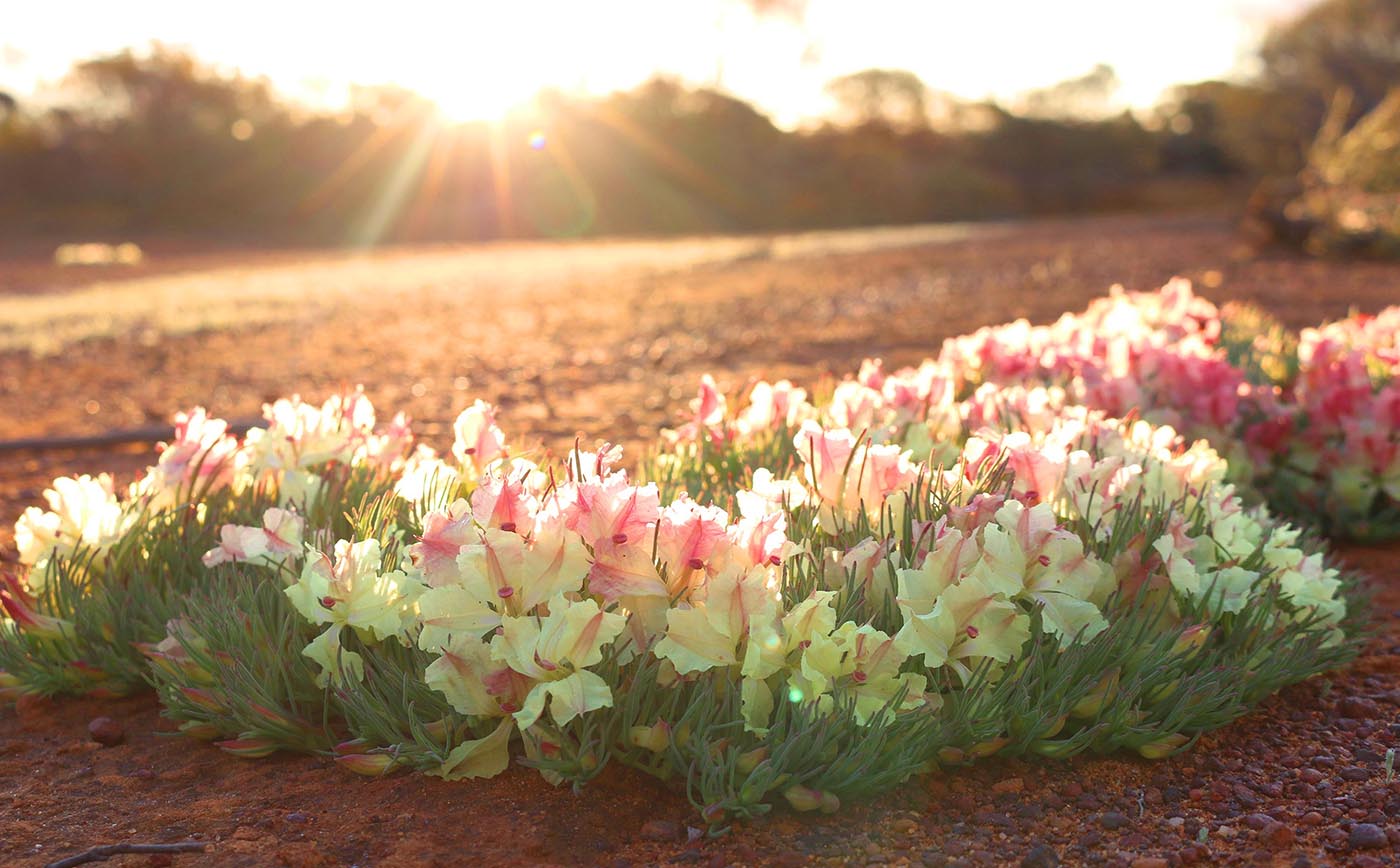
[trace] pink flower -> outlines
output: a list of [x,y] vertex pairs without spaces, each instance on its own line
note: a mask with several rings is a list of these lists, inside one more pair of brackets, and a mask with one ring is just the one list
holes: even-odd
[[724,396],[720,393],[712,376],[706,373],[701,379],[701,384],[698,396],[690,404],[694,416],[693,423],[697,429],[714,429],[722,426],[726,415],[727,406]]
[[804,463],[805,475],[810,488],[817,494],[819,500],[833,504],[839,504],[844,500],[848,467],[851,463],[856,445],[855,436],[848,430],[840,429],[827,431],[813,420],[804,423],[794,439],[794,445],[800,460]]
[[527,535],[533,527],[539,506],[538,501],[527,487],[524,476],[512,479],[501,473],[487,473],[470,497],[473,518],[483,526],[499,528],[506,531]]
[[594,548],[594,561],[588,576],[588,591],[611,603],[625,597],[666,597],[669,591],[651,559],[649,542],[644,546],[637,543],[617,543],[604,539]]
[[741,513],[741,520],[725,529],[728,542],[727,556],[731,558],[740,556],[745,566],[779,565],[797,549],[786,535],[786,514],[781,508],[775,509],[766,498],[747,491],[738,491],[736,497]]
[[366,437],[363,449],[363,459],[384,468],[401,469],[414,444],[414,436],[411,430],[409,419],[405,413],[399,412],[389,423],[379,426],[374,433]]
[[677,578],[689,572],[705,570],[718,545],[725,541],[728,522],[726,511],[714,506],[703,507],[686,497],[666,507],[661,511],[656,538],[656,561],[668,567],[668,575],[674,585]]
[[594,479],[578,484],[575,498],[564,506],[566,524],[591,546],[607,543],[618,546],[645,541],[649,548],[651,541],[651,527],[660,516],[659,494],[654,482],[640,487],[629,485],[626,473],[616,472],[599,479]]
[[919,474],[905,452],[895,445],[859,445],[849,430],[825,430],[810,420],[799,431],[794,441],[799,458],[804,462],[804,478],[823,505],[823,522],[829,524],[834,517],[849,517],[862,507],[869,516],[877,516],[889,495],[913,484]]
[[209,416],[203,407],[196,407],[186,413],[178,413],[175,417],[174,435],[170,443],[158,443],[159,457],[143,486],[144,492],[155,496],[157,500],[171,500],[181,492],[191,493],[193,487],[212,492],[226,486],[233,478],[238,441],[227,433],[227,422]]
[[207,567],[234,562],[248,562],[266,565],[276,565],[292,557],[301,555],[305,520],[294,513],[280,508],[270,508],[264,512],[262,527],[239,526],[230,524],[223,525],[220,530],[221,544],[202,555],[202,563]]
[[881,392],[858,381],[847,380],[837,386],[827,409],[828,414],[834,426],[848,429],[859,432],[867,432],[884,423],[884,398]]
[[621,459],[623,450],[621,445],[613,445],[604,441],[595,452],[582,451],[576,447],[570,452],[566,462],[566,469],[570,480],[580,483],[591,480],[596,480],[608,475]]
[[430,512],[424,516],[422,533],[418,542],[408,547],[408,553],[430,587],[441,587],[459,581],[457,558],[464,546],[480,541],[480,533],[466,500],[458,500],[444,510]]
[[750,392],[748,405],[741,413],[737,421],[741,432],[748,433],[795,425],[803,411],[812,409],[806,402],[807,391],[795,387],[789,380],[782,380],[772,384],[762,380],[754,384]]
[[467,471],[480,475],[490,464],[504,453],[505,436],[496,423],[494,409],[490,404],[478,399],[472,406],[462,411],[453,423],[454,439],[452,453]]

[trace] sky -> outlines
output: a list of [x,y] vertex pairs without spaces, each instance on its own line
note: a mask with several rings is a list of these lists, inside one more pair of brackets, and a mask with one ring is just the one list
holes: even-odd
[[7,19],[0,33],[0,88],[28,97],[59,81],[73,61],[157,41],[185,48],[218,68],[268,78],[285,95],[322,108],[343,106],[351,84],[399,84],[432,98],[454,119],[492,119],[544,87],[598,94],[632,87],[657,73],[671,74],[693,84],[719,84],[789,127],[819,118],[833,107],[822,86],[834,77],[872,67],[909,69],[931,86],[963,98],[1011,100],[1028,90],[1083,74],[1100,61],[1114,67],[1122,84],[1115,100],[1124,108],[1150,107],[1174,83],[1248,73],[1248,56],[1265,27],[1310,6],[1310,0],[877,0],[810,0],[800,23],[785,15],[757,16],[740,0],[518,0],[511,2],[396,0],[392,3],[309,0],[244,0],[234,5],[184,0],[128,0],[124,2],[47,0]]

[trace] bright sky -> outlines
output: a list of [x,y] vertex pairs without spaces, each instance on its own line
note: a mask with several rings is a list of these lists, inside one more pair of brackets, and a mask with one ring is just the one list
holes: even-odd
[[1149,107],[1170,84],[1239,73],[1263,27],[1310,5],[1310,0],[917,0],[811,0],[801,26],[783,18],[756,18],[740,0],[493,0],[361,2],[310,0],[247,0],[233,5],[172,0],[127,0],[120,2],[44,0],[8,17],[0,31],[0,87],[27,96],[45,82],[57,82],[74,60],[158,41],[186,48],[219,66],[269,78],[282,92],[310,103],[343,105],[349,84],[399,84],[431,97],[457,119],[490,118],[546,87],[600,93],[632,87],[659,71],[699,84],[721,83],[787,126],[820,116],[830,108],[822,86],[836,76],[870,67],[909,68],[931,86],[967,98],[1006,97],[1084,73],[1100,61],[1114,66],[1123,85],[1118,98],[1124,106]]

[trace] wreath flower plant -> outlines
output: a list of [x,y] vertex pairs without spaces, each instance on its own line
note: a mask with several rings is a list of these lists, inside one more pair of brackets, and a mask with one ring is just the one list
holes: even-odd
[[827,812],[925,771],[999,754],[1064,758],[1087,750],[1167,757],[1240,716],[1278,688],[1347,663],[1363,630],[1355,580],[1332,567],[1321,535],[1379,537],[1400,533],[1400,308],[1291,335],[1256,309],[1218,309],[1176,280],[1157,293],[1115,293],[1046,327],[1017,322],[953,339],[920,367],[888,372],[878,360],[815,396],[789,382],[753,384],[738,410],[707,376],[689,416],[628,468],[617,446],[578,447],[559,459],[512,444],[482,401],[460,414],[448,453],[417,443],[403,415],[383,423],[360,390],[313,404],[294,396],[265,406],[265,423],[239,440],[201,408],[180,414],[153,467],[124,491],[109,476],[60,479],[15,525],[21,568],[0,586],[0,693],[121,695],[151,685],[184,733],[248,758],[285,750],[321,753],[359,775],[412,770],[453,780],[493,776],[519,761],[553,782],[581,786],[613,761],[677,783],[710,825],[767,811],[776,802]]

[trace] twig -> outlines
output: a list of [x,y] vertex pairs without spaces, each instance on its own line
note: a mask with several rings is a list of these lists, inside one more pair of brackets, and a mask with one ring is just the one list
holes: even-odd
[[[0,454],[15,452],[37,452],[65,450],[100,449],[135,444],[150,443],[171,438],[174,430],[168,425],[160,425],[110,431],[94,435],[37,437],[8,440],[0,440]],[[414,421],[413,428],[415,434],[433,436],[451,432],[451,423],[442,421]],[[228,426],[228,433],[238,435],[246,433],[249,428],[266,424],[263,420],[231,421]]]
[[149,854],[191,852],[205,852],[208,842],[194,841],[184,841],[169,843],[122,843],[96,846],[77,854],[49,863],[44,868],[67,868],[92,862],[105,861],[117,855],[128,854]]
[[[105,432],[95,435],[39,437],[0,441],[0,453],[20,451],[45,451],[67,449],[105,448],[131,444],[150,443],[171,438],[174,430],[168,424]],[[233,422],[229,426],[229,433],[242,434],[258,422]]]

